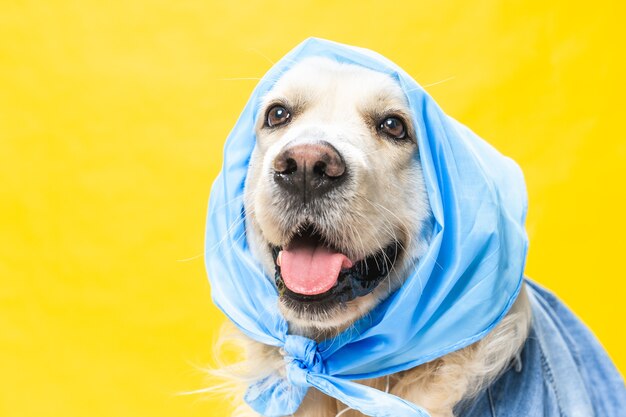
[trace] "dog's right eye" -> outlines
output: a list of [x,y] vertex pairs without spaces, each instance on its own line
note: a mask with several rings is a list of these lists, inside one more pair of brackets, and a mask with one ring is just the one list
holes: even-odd
[[266,125],[269,127],[275,127],[287,123],[290,119],[291,115],[289,111],[285,107],[281,105],[276,105],[271,107],[268,111],[266,115]]

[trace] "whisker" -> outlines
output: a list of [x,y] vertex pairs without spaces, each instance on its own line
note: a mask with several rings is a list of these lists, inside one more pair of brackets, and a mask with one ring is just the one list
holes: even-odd
[[241,236],[236,237],[231,243],[231,249],[235,247],[239,242],[240,240],[246,236],[246,231],[244,226],[240,235]]
[[267,56],[267,55],[260,51],[254,48],[248,48],[248,51],[256,54],[260,56],[269,62],[270,64],[275,65],[276,63],[276,62]]
[[[402,243],[398,239],[395,231],[390,221],[383,216],[382,217],[384,230],[389,234],[390,238],[393,238],[394,243],[396,246],[396,253],[399,246],[404,252],[406,249]],[[379,204],[371,202],[369,199],[365,198],[365,202],[366,201],[377,211],[382,214],[379,208],[384,209],[399,220],[400,224],[405,224],[397,216],[385,207]],[[391,266],[389,272],[390,277],[396,276],[392,273],[396,273],[396,266],[387,255],[384,251],[383,254],[386,263]],[[388,291],[391,291],[391,278],[388,281]],[[380,241],[378,244],[380,245]]]
[[215,211],[224,209],[224,208],[229,206],[236,201],[241,199],[242,201],[245,197],[245,195],[247,195],[251,197],[255,195],[256,194],[256,190],[247,190],[245,194],[243,193],[238,194],[231,199],[218,206],[214,208]]
[[235,228],[240,226],[245,220],[246,218],[245,216],[241,216],[234,221],[227,230],[222,239],[207,251],[211,252],[214,251],[218,248],[229,238],[230,234]]
[[[375,239],[377,245],[380,249],[384,249],[384,247],[379,239],[375,236],[372,237]],[[364,217],[362,213],[357,213],[359,217],[365,221],[369,220],[368,219]],[[380,269],[380,264],[379,266],[377,257],[374,257],[374,261],[378,269]],[[386,259],[387,257],[386,255],[383,251],[383,255]],[[367,200],[367,198],[364,199]],[[367,263],[366,266],[367,268]]]
[[457,77],[455,76],[451,76],[449,77],[433,83],[421,86],[425,89],[427,88],[441,84],[454,79]]
[[426,90],[427,88],[435,86],[446,82],[452,80],[456,78],[456,76],[451,76],[449,77],[436,82],[424,85],[418,85],[418,87],[410,89],[404,92],[407,94],[412,92],[415,91],[423,89]]
[[368,156],[382,151],[386,149],[380,148],[382,149],[377,149],[363,154],[363,156]]
[[205,255],[204,254],[203,252],[196,255],[192,256],[188,258],[181,259],[177,259],[176,262],[188,262],[199,258]]
[[[209,249],[204,252],[198,254],[190,257],[176,260],[178,262],[186,262],[194,260],[203,256],[209,252],[215,251],[228,237],[232,231],[234,229],[240,225],[247,217],[254,213],[254,210],[246,210],[243,217],[239,217],[235,220],[232,223],[228,228],[223,238]],[[226,208],[236,201],[243,198],[243,194],[241,194],[213,209],[216,211]],[[253,191],[249,191],[249,195],[253,195],[255,193]],[[233,246],[237,241],[236,239],[233,243]]]
[[354,409],[351,409],[353,408],[347,407],[335,415],[335,417],[339,417],[346,413],[347,412]]

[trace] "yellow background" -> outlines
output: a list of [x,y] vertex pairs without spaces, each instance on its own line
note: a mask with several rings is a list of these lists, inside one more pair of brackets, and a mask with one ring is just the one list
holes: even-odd
[[527,177],[530,200],[528,226],[531,242],[527,273],[559,294],[593,329],[621,369],[626,372],[625,299],[626,175],[624,25],[625,9],[619,2],[524,1],[291,2],[161,1],[4,1],[0,8],[0,416],[223,416],[228,407],[219,400],[205,401],[175,393],[202,387],[205,379],[195,367],[211,361],[211,346],[222,317],[212,305],[202,259],[205,210],[211,182],[221,165],[221,147],[256,81],[231,79],[260,77],[270,65],[305,37],[318,36],[374,49],[394,60],[425,86],[446,110],[520,163]]

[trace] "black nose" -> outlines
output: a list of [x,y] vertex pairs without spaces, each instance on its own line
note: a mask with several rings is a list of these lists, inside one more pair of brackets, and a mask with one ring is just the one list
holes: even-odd
[[285,147],[274,160],[274,181],[286,191],[295,195],[301,195],[305,203],[324,194],[340,185],[347,176],[345,162],[337,150],[327,142],[316,142],[318,143],[303,144]]

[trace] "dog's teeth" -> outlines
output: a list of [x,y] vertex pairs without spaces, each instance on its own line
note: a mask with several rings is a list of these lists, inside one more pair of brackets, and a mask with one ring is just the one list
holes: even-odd
[[276,263],[278,266],[281,266],[281,261],[282,253],[284,252],[280,251],[278,254],[277,258]]

